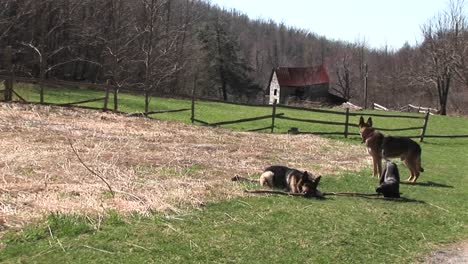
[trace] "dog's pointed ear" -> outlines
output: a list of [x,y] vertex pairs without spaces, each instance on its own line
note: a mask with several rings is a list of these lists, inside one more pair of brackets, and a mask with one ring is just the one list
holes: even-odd
[[372,119],[370,116],[367,121],[367,125],[370,127],[374,126],[373,125]]
[[318,185],[321,179],[321,175],[320,175],[316,177],[314,181],[316,184],[317,185]]
[[360,116],[359,123],[359,127],[362,127],[364,124],[364,117],[362,116]]
[[302,173],[302,179],[303,181],[307,181],[309,179],[309,175],[307,171],[304,171],[303,175]]

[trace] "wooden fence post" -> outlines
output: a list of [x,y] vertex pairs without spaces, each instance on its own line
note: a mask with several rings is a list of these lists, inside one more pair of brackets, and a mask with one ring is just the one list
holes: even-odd
[[345,120],[345,124],[344,137],[347,138],[349,133],[349,108],[346,108],[346,113],[345,113],[346,115]]
[[118,97],[119,89],[118,85],[115,84],[114,87],[114,108],[113,106],[114,112],[116,112],[118,111]]
[[195,121],[195,99],[193,95],[192,94],[191,109],[191,123],[193,124]]
[[144,112],[144,116],[147,117],[148,117],[149,110],[150,96],[150,89],[149,91],[147,87],[145,87],[144,92],[145,99]]
[[194,87],[192,90],[191,107],[191,123],[193,124],[195,121],[195,91]]
[[41,53],[40,58],[41,58],[40,65],[39,81],[38,83],[40,91],[40,104],[44,104],[45,101],[44,96],[44,89],[45,89],[44,85],[44,81],[46,78],[46,74],[47,60],[43,54],[44,53]]
[[40,95],[40,104],[43,104],[44,102],[44,87],[41,83],[41,81],[39,81]]
[[194,75],[192,91],[191,97],[191,123],[193,124],[195,121],[195,99],[196,85],[198,76],[198,72],[197,71]]
[[110,83],[108,78],[106,82],[105,95],[103,110],[106,111],[108,111],[108,107],[109,93],[109,89]]
[[271,133],[274,133],[275,121],[276,113],[277,99],[274,99],[273,104],[272,114],[272,118]]
[[5,80],[4,84],[5,84],[4,96],[4,100],[7,102],[12,101],[12,97],[13,91],[12,93],[13,87],[13,76],[12,57],[12,51],[11,46],[7,46],[5,50],[5,61],[6,69],[8,72],[9,77]]
[[424,120],[424,125],[423,123],[422,131],[420,137],[420,142],[423,142],[426,131],[427,126],[429,118],[430,113],[429,109],[426,113]]
[[367,105],[368,99],[368,63],[364,64],[364,97],[364,109],[368,109],[368,103]]

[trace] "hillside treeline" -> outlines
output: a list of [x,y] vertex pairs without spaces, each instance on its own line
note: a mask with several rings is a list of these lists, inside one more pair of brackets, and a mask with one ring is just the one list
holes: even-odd
[[[47,79],[81,80],[101,83],[109,82],[119,89],[134,89],[150,95],[169,96],[190,96],[193,90],[198,97],[256,103],[264,102],[269,79],[273,68],[280,66],[298,67],[326,64],[331,80],[330,90],[358,105],[364,105],[364,83],[367,78],[368,94],[368,105],[375,102],[388,107],[398,108],[409,103],[438,108],[443,115],[448,111],[468,112],[467,102],[468,98],[468,42],[466,5],[462,0],[448,2],[447,8],[436,15],[420,28],[424,40],[416,46],[405,45],[397,50],[369,48],[364,38],[352,43],[329,40],[312,32],[265,20],[252,20],[242,13],[234,10],[224,10],[205,1],[185,0],[1,0],[0,5],[0,51],[11,45],[14,51],[13,60],[15,74]],[[0,69],[0,74],[5,73],[4,64]]]

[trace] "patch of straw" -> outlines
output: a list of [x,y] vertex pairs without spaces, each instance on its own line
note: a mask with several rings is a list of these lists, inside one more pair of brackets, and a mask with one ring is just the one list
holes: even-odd
[[[232,175],[250,175],[260,173],[267,165],[279,164],[310,171],[316,174],[332,174],[344,170],[357,171],[369,163],[369,158],[361,147],[308,135],[301,136],[278,135],[238,132],[217,128],[200,127],[173,122],[151,120],[143,118],[130,118],[110,113],[53,107],[9,104],[0,104],[0,227],[19,227],[50,212],[101,214],[110,209],[125,213],[137,212],[146,215],[154,211],[168,211],[178,213],[191,208],[202,206],[207,202],[243,196],[242,185],[230,182]],[[102,180],[92,175],[82,164],[87,165],[109,183],[115,193],[114,198]],[[67,139],[72,140],[77,153],[84,162],[79,162]]]

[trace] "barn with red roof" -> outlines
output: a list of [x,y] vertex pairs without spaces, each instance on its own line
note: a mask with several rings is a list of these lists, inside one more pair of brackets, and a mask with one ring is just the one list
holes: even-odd
[[329,90],[330,78],[324,65],[320,65],[313,67],[279,67],[273,70],[272,73],[269,84],[269,103],[272,104],[276,98],[278,104],[288,104],[294,102],[300,103],[302,101],[307,101],[320,102],[324,104],[340,104],[346,101],[346,100],[330,93]]

